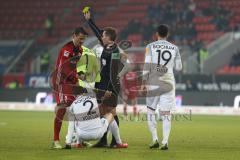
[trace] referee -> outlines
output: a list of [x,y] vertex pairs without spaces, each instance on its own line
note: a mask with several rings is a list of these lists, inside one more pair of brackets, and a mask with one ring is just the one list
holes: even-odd
[[[99,83],[96,83],[95,87],[98,89],[107,91],[103,94],[101,93],[97,94],[97,98],[101,115],[105,115],[107,113],[112,113],[116,122],[119,127],[119,121],[118,117],[116,113],[116,109],[118,101],[118,97],[120,90],[120,83],[118,75],[123,68],[124,66],[121,62],[121,55],[120,50],[118,46],[115,41],[117,36],[116,29],[112,27],[107,27],[102,30],[99,29],[96,25],[91,18],[91,16],[90,11],[84,12],[84,16],[93,32],[94,32],[100,43],[103,47],[103,49],[100,60],[101,62],[101,69],[100,76],[101,74],[101,79]],[[112,141],[110,145],[110,147],[117,148],[127,148],[128,144],[127,143],[117,142],[116,141],[114,137],[112,137]],[[108,146],[107,141],[107,133],[105,133],[103,137],[101,139],[96,145],[95,143],[95,147],[104,147]],[[119,132],[119,128],[116,128],[116,132]]]

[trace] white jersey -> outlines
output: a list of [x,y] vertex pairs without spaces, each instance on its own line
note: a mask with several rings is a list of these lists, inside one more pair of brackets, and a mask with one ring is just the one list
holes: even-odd
[[69,144],[73,142],[73,136],[76,131],[78,143],[79,142],[83,140],[95,140],[101,138],[106,131],[107,131],[108,125],[108,121],[104,118],[100,119],[100,115],[98,106],[97,102],[95,98],[89,96],[81,95],[75,100],[69,108],[68,112],[69,116],[69,120],[68,131],[66,138],[66,143]]
[[159,40],[154,42],[147,45],[146,49],[144,70],[144,74],[148,74],[142,79],[147,80],[157,76],[158,79],[162,81],[168,82],[174,85],[175,81],[173,71],[173,69],[178,70],[178,71],[182,69],[182,65],[181,58],[178,47],[175,45],[165,40]]
[[82,96],[77,97],[77,98],[72,104],[69,109],[70,116],[71,116],[70,120],[73,120],[76,128],[82,131],[92,130],[93,129],[98,128],[102,126],[100,119],[100,115],[98,105],[96,100],[97,99],[89,96],[80,95]]

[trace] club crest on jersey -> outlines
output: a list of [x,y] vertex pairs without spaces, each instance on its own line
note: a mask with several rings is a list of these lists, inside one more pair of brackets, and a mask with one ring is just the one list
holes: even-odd
[[65,56],[63,57],[69,57],[70,52],[66,50],[65,50],[63,55]]

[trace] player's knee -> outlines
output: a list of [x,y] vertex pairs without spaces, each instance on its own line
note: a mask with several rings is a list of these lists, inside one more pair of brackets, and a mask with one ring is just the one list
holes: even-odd
[[106,113],[104,117],[106,118],[109,123],[111,123],[113,121],[114,117],[112,113]]

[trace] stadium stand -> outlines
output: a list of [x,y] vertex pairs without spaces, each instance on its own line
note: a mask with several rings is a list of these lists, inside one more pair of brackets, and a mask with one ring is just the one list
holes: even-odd
[[[29,0],[23,0],[20,4],[15,0],[11,0],[9,1],[5,1],[1,4],[0,9],[0,16],[2,17],[0,20],[0,40],[29,40],[33,38],[34,42],[30,48],[14,67],[10,72],[14,72],[16,71],[22,73],[30,71],[29,66],[23,65],[26,61],[31,61],[48,48],[58,43],[67,37],[70,37],[71,32],[74,28],[83,24],[83,21],[81,21],[80,16],[81,7],[86,5],[90,5],[94,9],[95,7],[99,14],[98,16],[102,14],[106,11],[106,7],[109,8],[113,6],[117,6],[118,2],[119,1],[115,0],[110,2],[90,1],[92,2],[80,2],[76,0],[71,1],[59,0],[54,0],[50,1],[46,0],[34,2]],[[46,22],[49,17],[51,17],[51,22],[52,32],[51,36],[49,36]]]
[[217,73],[220,74],[240,74],[240,51],[237,52],[237,53],[233,55],[229,64],[224,66],[223,68],[219,69]]
[[63,0],[57,1],[50,1],[46,0],[40,1],[36,1],[24,0],[19,3],[15,0],[9,0],[11,1],[6,1],[2,2],[0,9],[1,23],[1,27],[0,25],[1,30],[0,34],[2,39],[27,39],[32,37],[36,31],[44,29],[44,21],[47,17],[48,15],[53,14],[57,22],[60,17],[66,8],[70,8],[73,4],[73,1],[69,2]]
[[17,55],[17,54],[21,52],[25,46],[26,43],[24,42],[15,41],[12,41],[8,42],[4,42],[0,43],[0,74],[3,74],[8,65],[10,64]]
[[[121,31],[129,25],[129,21],[136,19],[141,20],[142,23],[146,23],[151,18],[159,20],[160,22],[169,23],[177,26],[175,30],[187,27],[181,24],[179,28],[177,23],[185,23],[193,21],[196,28],[194,28],[197,32],[197,39],[209,42],[223,33],[223,31],[226,31],[236,26],[240,20],[240,13],[237,7],[233,7],[240,3],[236,0],[207,1],[207,0],[200,1],[200,0],[191,1],[193,0],[178,1],[171,1],[161,0],[157,3],[153,0],[130,0],[122,2],[117,0],[102,2],[98,1],[94,4],[92,1],[79,3],[75,0],[69,2],[62,0],[57,1],[57,0],[50,1],[44,0],[40,2],[35,2],[27,0],[23,0],[19,5],[16,0],[11,0],[9,1],[4,1],[0,8],[1,23],[0,27],[1,31],[0,33],[1,39],[12,39],[17,38],[24,39],[33,36],[35,30],[44,30],[44,22],[50,14],[54,16],[54,29],[56,33],[59,33],[63,36],[67,36],[66,31],[71,31],[74,26],[79,25],[79,9],[85,4],[83,3],[90,5],[93,9],[97,10],[98,14],[103,15],[98,21],[101,26],[108,26],[110,25],[116,27]],[[224,29],[221,29],[224,19],[229,18],[229,27],[224,26]],[[215,12],[209,11],[209,7],[216,7]],[[167,10],[171,7],[176,8],[176,10]],[[109,11],[105,9],[109,7]],[[219,18],[215,18],[217,14]]]
[[[31,61],[48,48],[66,39],[70,34],[73,28],[80,25],[86,25],[80,15],[81,8],[86,5],[91,6],[93,12],[96,11],[95,18],[100,27],[108,26],[112,26],[117,28],[120,34],[120,39],[128,39],[132,41],[134,46],[143,46],[154,38],[154,28],[160,23],[167,23],[173,29],[170,39],[178,45],[190,47],[192,53],[197,52],[202,48],[207,46],[211,42],[217,39],[225,33],[233,30],[239,28],[240,18],[240,12],[237,6],[240,4],[239,0],[222,0],[218,1],[200,0],[185,0],[181,1],[173,0],[174,1],[161,0],[157,1],[153,0],[123,0],[101,1],[83,1],[74,0],[70,1],[60,0],[45,0],[39,1],[23,0],[19,4],[17,0],[11,0],[7,1],[3,1],[0,7],[0,40],[25,40],[34,39],[33,45],[19,61],[16,66],[18,72],[29,72],[28,67],[22,65],[26,60]],[[46,21],[50,16],[52,34],[48,34]]]

